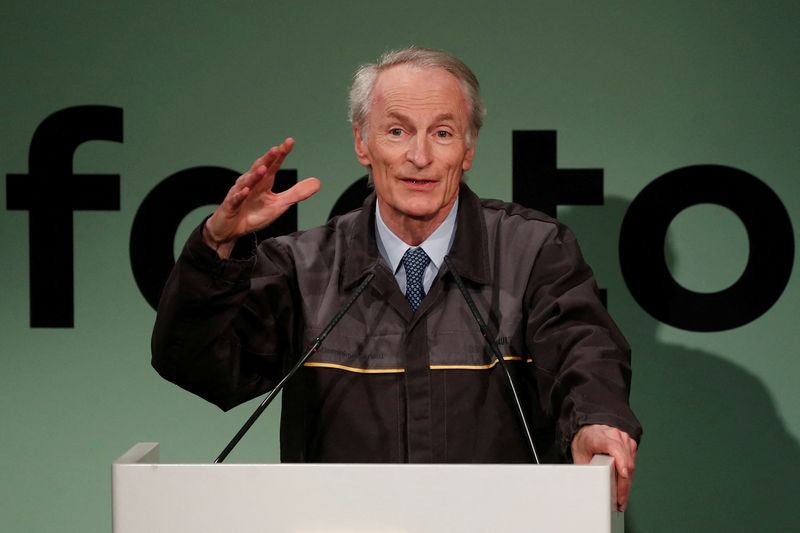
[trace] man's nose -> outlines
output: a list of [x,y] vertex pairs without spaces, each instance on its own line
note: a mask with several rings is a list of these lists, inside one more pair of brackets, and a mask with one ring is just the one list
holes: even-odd
[[407,159],[411,162],[418,168],[422,168],[428,166],[431,162],[431,146],[430,141],[426,135],[416,135],[409,144],[407,155]]

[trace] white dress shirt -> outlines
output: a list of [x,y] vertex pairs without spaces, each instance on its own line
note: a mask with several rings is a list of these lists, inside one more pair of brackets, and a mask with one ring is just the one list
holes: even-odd
[[[423,285],[426,295],[429,290],[443,262],[453,243],[457,221],[457,213],[459,200],[457,198],[449,214],[428,238],[419,245],[425,252],[431,260],[426,269],[423,278]],[[406,273],[401,261],[403,256],[408,249],[413,247],[406,243],[390,230],[383,220],[376,199],[376,240],[379,251],[383,259],[394,274],[401,291],[405,294],[406,288]]]

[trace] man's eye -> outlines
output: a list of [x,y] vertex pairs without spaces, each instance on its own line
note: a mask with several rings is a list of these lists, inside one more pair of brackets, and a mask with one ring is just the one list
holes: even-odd
[[447,138],[451,136],[451,133],[448,131],[444,130],[440,130],[436,132],[437,137],[442,138]]
[[389,134],[393,136],[401,136],[402,134],[402,129],[400,128],[393,128],[389,130]]

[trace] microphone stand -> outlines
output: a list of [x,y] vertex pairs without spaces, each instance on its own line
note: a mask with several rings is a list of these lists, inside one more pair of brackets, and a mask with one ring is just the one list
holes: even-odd
[[232,450],[291,378],[310,356],[317,352],[324,340],[361,294],[374,277],[374,273],[370,272],[357,287],[351,297],[327,325],[319,336],[315,338],[311,346],[307,351],[276,386],[270,391],[258,407],[233,438],[215,460],[214,464],[222,463]]
[[456,283],[470,310],[472,315],[477,323],[482,335],[506,376],[516,405],[517,411],[525,433],[526,440],[534,460],[535,464],[540,464],[539,458],[534,444],[532,436],[526,416],[517,393],[515,385],[507,365],[491,333],[479,313],[475,304],[462,280],[448,255],[444,257],[444,261],[453,275]]

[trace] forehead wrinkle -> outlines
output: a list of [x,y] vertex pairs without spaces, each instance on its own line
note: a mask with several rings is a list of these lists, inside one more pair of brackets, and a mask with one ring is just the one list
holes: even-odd
[[[407,122],[413,121],[411,117],[399,110],[396,110],[395,107],[404,108],[401,106],[392,106],[387,109],[386,115],[388,118],[392,118]],[[453,113],[445,112],[432,117],[431,122],[437,123],[449,121],[457,121],[456,117]]]
[[[374,106],[373,111],[376,111],[387,118],[395,118],[406,122],[410,122],[414,120],[413,116],[415,111],[423,111],[429,114],[436,113],[427,120],[434,122],[439,122],[450,121],[458,123],[468,121],[468,117],[466,111],[459,113],[457,109],[452,109],[453,105],[453,101],[442,98],[422,98],[408,99],[404,98],[394,99],[385,99],[387,102],[381,102],[379,97],[375,102],[383,105]],[[383,113],[378,109],[382,107]]]
[[[415,113],[420,112],[426,113],[426,120],[439,121],[450,120],[468,127],[470,116],[467,100],[462,87],[456,78],[447,73],[447,77],[452,77],[452,86],[448,87],[449,82],[433,87],[424,84],[421,88],[419,79],[415,77],[398,79],[396,75],[404,70],[413,74],[424,72],[424,70],[399,66],[379,76],[373,94],[373,99],[369,114],[375,119],[394,117],[406,121],[411,121],[416,118]],[[455,95],[451,93],[449,89],[455,89]],[[439,72],[434,69],[434,74]]]
[[376,99],[376,103],[385,103],[385,107],[388,112],[392,112],[395,109],[436,109],[447,108],[448,105],[452,105],[451,101],[442,97],[438,91],[430,91],[429,94],[410,95],[404,94],[388,94],[380,95]]

